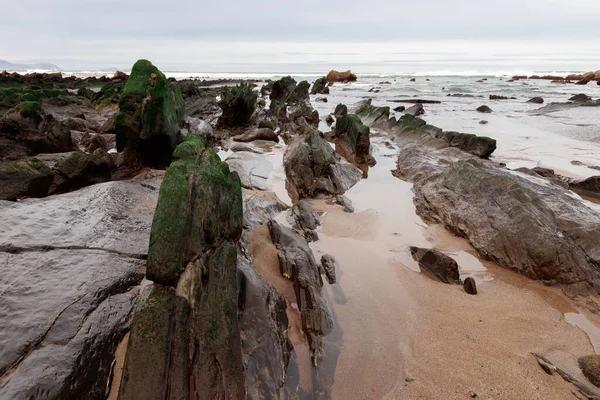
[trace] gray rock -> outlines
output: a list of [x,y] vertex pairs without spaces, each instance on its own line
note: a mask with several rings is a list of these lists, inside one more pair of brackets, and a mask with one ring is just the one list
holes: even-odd
[[244,220],[243,225],[245,229],[251,229],[259,225],[265,224],[279,214],[290,207],[281,201],[274,192],[257,191],[243,190],[244,216]]
[[257,140],[267,140],[277,142],[279,141],[278,135],[270,128],[257,128],[255,127],[250,129],[241,135],[233,137],[233,140],[239,142],[249,142]]
[[411,246],[410,251],[412,258],[419,263],[419,266],[427,271],[440,281],[447,284],[460,282],[459,270],[458,265],[455,260],[444,254],[434,249],[427,249]]
[[338,195],[337,197],[336,195],[336,202],[344,207],[344,212],[352,213],[354,212],[354,208],[351,200],[347,197],[342,195]]
[[405,113],[416,117],[417,116],[424,114],[424,108],[422,104],[418,103],[410,107],[404,111]]
[[482,113],[491,113],[492,111],[492,109],[485,105],[482,105],[475,110]]
[[334,257],[328,254],[324,254],[321,259],[321,266],[322,266],[328,282],[330,284],[336,284],[336,268],[337,262]]
[[544,99],[541,97],[533,97],[527,101],[527,103],[542,104],[544,103]]
[[230,169],[237,172],[239,176],[243,187],[249,189],[268,190],[268,179],[273,169],[273,166],[270,161],[266,160],[265,158],[253,153],[240,151],[229,156],[225,161],[229,165]]
[[158,192],[155,183],[109,182],[86,188],[74,193],[42,199],[30,199],[16,203],[0,201],[0,216],[3,222],[0,228],[0,286],[4,287],[0,307],[0,376],[10,369],[15,370],[0,388],[0,398],[28,398],[47,392],[47,398],[78,398],[103,399],[116,347],[127,329],[127,322],[134,300],[126,292],[141,281],[151,223]]

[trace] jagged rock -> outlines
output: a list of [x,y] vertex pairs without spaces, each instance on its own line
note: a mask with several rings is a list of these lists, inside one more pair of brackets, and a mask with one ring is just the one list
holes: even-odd
[[398,112],[402,112],[405,111],[406,107],[404,106],[397,106],[399,107],[396,107],[395,106],[394,111]]
[[362,172],[352,165],[341,160],[328,143],[315,132],[292,143],[285,152],[283,161],[287,180],[286,186],[291,194],[292,199],[314,197],[320,194],[333,195],[342,194],[360,180]]
[[267,140],[277,142],[279,141],[278,135],[270,128],[251,128],[243,134],[238,136],[233,137],[233,141],[244,142],[249,142],[257,140]]
[[296,87],[296,81],[292,78],[289,75],[278,80],[273,82],[270,94],[270,100],[286,100],[292,93]]
[[416,117],[417,116],[424,114],[424,109],[422,104],[418,103],[410,107],[404,111],[405,113],[406,114],[411,115]]
[[593,384],[598,387],[600,387],[600,355],[592,355],[579,358],[578,362],[581,369],[586,378]]
[[38,159],[33,158],[26,161],[22,161],[5,163],[0,164],[0,200],[15,200],[24,197],[45,197],[54,179],[54,175],[51,169]]
[[116,116],[115,123],[116,142],[118,151],[125,151],[126,165],[133,165],[138,163],[155,167],[164,167],[169,164],[173,152],[177,144],[180,127],[183,122],[184,104],[179,85],[175,82],[169,82],[162,72],[147,60],[138,60],[134,65],[128,80],[121,93],[119,101],[119,111]]
[[342,104],[338,104],[335,109],[333,115],[337,118],[338,118],[348,113],[348,109],[346,105]]
[[458,265],[455,260],[444,254],[436,250],[420,248],[411,246],[410,251],[412,258],[419,263],[419,266],[427,271],[441,282],[449,284],[453,284],[460,281],[459,270]]
[[448,142],[451,147],[455,147],[482,158],[488,158],[496,150],[496,141],[488,137],[478,136],[472,134],[468,134],[455,132],[446,131],[442,133],[443,134],[436,136]]
[[325,77],[321,77],[316,80],[312,86],[310,94],[314,95],[317,94],[329,94],[330,92],[328,85],[327,87],[327,82]]
[[420,146],[408,145],[400,151],[398,162],[398,174],[414,181],[415,203],[418,214],[427,220],[441,224],[459,236],[466,237],[475,249],[484,257],[532,279],[542,280],[547,284],[580,285],[583,291],[596,292],[600,286],[600,244],[600,216],[570,194],[567,190],[553,184],[544,178],[514,173],[485,160],[477,159],[455,149],[436,150]]
[[571,181],[568,186],[573,190],[577,190],[589,192],[596,194],[600,194],[600,176],[594,176],[584,179]]
[[463,288],[465,292],[471,295],[476,295],[477,293],[477,289],[475,280],[471,277],[467,277],[463,283]]
[[334,257],[328,254],[326,254],[321,257],[321,266],[322,266],[328,282],[330,284],[336,284],[336,268],[337,262]]
[[210,123],[206,121],[199,118],[193,117],[185,117],[185,123],[190,134],[198,134],[208,138],[213,136],[214,134],[213,128]]
[[329,125],[327,126],[331,126],[335,121],[334,117],[330,114],[325,118],[325,122]]
[[238,270],[237,274],[238,298],[238,322],[241,335],[241,343],[246,385],[246,398],[250,400],[270,398],[274,399],[278,398],[285,381],[287,367],[290,360],[292,348],[287,336],[288,320],[286,313],[286,303],[283,297],[256,272],[251,260],[238,251]]
[[106,151],[110,149],[106,139],[100,134],[90,133],[85,133],[82,137],[79,142],[80,147],[91,154],[97,149],[102,149]]
[[348,70],[344,72],[339,72],[335,70],[331,70],[327,75],[325,78],[326,82],[331,83],[336,82],[340,82],[344,83],[353,82],[357,80],[357,76],[354,74],[349,70]]
[[323,284],[319,268],[310,249],[306,240],[287,227],[284,227],[272,220],[267,223],[271,239],[277,248],[281,274],[293,282],[296,298],[302,321],[303,329],[307,337],[314,365],[317,366],[324,356],[323,349],[322,337],[328,334],[333,328],[333,322],[326,299],[321,292]]
[[0,158],[7,160],[13,160],[42,153],[56,153],[76,150],[71,136],[70,130],[63,124],[44,112],[39,102],[27,101],[20,104],[6,113],[0,120]]
[[[0,281],[3,287],[0,317],[0,373],[5,379],[0,387],[0,399],[38,398],[42,392],[46,398],[77,398],[104,399],[116,347],[128,329],[128,319],[135,299],[128,291],[141,281],[149,231],[157,195],[157,184],[149,181],[143,184],[132,182],[109,182],[85,188],[75,193],[41,199],[29,199],[14,203],[0,201],[0,215],[3,222],[0,228]],[[22,301],[25,292],[29,301]]]
[[[237,242],[241,236],[243,215],[241,186],[237,173],[231,173],[226,163],[222,163],[214,151],[203,147],[201,135],[188,135],[173,156],[174,160],[165,173],[152,225],[146,275],[155,282],[151,295],[134,317],[119,393],[119,399],[156,398],[242,398],[245,393],[241,346],[237,318],[236,299]],[[177,151],[187,143],[186,151]]]
[[218,128],[240,127],[248,124],[256,108],[257,94],[249,85],[243,83],[234,87],[223,87],[219,104],[223,112],[217,124]]
[[570,98],[569,97],[569,101],[578,102],[586,102],[592,100],[591,97],[588,96],[584,94],[578,94],[576,95],[575,95]]
[[541,97],[534,97],[530,99],[526,102],[529,103],[542,104],[544,103],[544,99]]
[[492,111],[492,109],[485,105],[482,105],[475,110],[482,113],[491,113]]
[[296,224],[299,229],[303,231],[310,230],[314,230],[321,224],[321,220],[319,215],[312,207],[308,201],[303,199],[298,202],[291,210]]
[[347,197],[342,195],[338,195],[337,197],[336,195],[336,202],[344,207],[344,212],[352,213],[354,212],[354,208],[351,200]]
[[336,143],[336,152],[351,162],[357,164],[365,164],[371,166],[375,166],[375,160],[370,154],[370,129],[362,123],[359,117],[353,114],[347,114],[340,117],[336,120],[335,133]]

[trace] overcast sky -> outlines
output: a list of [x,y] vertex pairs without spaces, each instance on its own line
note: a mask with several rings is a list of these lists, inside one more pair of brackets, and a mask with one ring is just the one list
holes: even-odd
[[223,0],[209,2],[202,0],[159,1],[153,0],[52,0],[5,0],[0,20],[0,58],[13,62],[52,62],[66,69],[92,69],[130,66],[137,58],[148,58],[163,69],[226,72],[258,70],[267,66],[271,71],[291,68],[311,71],[346,65],[367,71],[377,68],[386,70],[449,69],[508,67],[518,65],[525,70],[546,67],[550,69],[600,69],[600,0],[506,0],[494,2],[475,0],[415,0],[341,1],[305,0],[299,5],[285,0],[272,1]]

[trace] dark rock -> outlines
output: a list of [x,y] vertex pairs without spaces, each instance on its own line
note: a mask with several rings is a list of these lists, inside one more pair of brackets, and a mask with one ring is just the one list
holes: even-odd
[[93,99],[95,93],[91,89],[83,87],[82,87],[78,89],[77,94],[77,95],[88,99],[91,100]]
[[585,377],[593,384],[598,387],[600,387],[600,355],[592,355],[579,358],[578,362],[581,369]]
[[487,137],[455,132],[446,131],[437,136],[447,142],[448,142],[451,147],[455,147],[482,158],[489,158],[496,148],[496,140]]
[[416,78],[412,78],[411,77],[410,82],[416,82]]
[[437,100],[416,99],[404,99],[402,100],[392,100],[392,102],[399,102],[413,104],[441,104],[441,101]]
[[334,117],[330,114],[325,118],[325,121],[330,127],[335,121]]
[[534,97],[527,101],[527,103],[543,104],[544,103],[544,99],[541,97]]
[[293,90],[290,94],[285,100],[289,105],[296,105],[305,102],[310,103],[309,88],[311,87],[307,81],[301,81],[295,86]]
[[[128,329],[128,321],[135,297],[128,291],[141,281],[148,235],[157,192],[148,181],[147,187],[135,182],[110,182],[83,189],[75,195],[70,194],[42,199],[30,199],[1,205],[0,214],[3,221],[0,238],[0,271],[5,281],[0,309],[0,373],[4,378],[0,393],[0,398],[15,399],[39,398],[42,392],[45,398],[73,399],[77,398],[104,399],[116,348]],[[23,279],[23,270],[29,271],[28,279]],[[29,301],[22,301],[25,292]]]
[[22,161],[5,163],[0,164],[0,200],[15,200],[24,197],[45,197],[54,179],[54,174],[45,164],[36,158],[33,158],[26,161]]
[[98,92],[94,93],[91,99],[93,107],[98,111],[102,111],[112,109],[118,109],[118,105],[121,94],[125,85],[125,81],[116,81],[104,84]]
[[217,128],[226,128],[247,126],[256,108],[257,94],[249,85],[243,83],[234,87],[223,87],[219,104],[223,112],[217,124]]
[[324,97],[319,97],[314,100],[317,102],[324,102],[324,103],[328,102],[328,99]]
[[576,190],[590,192],[600,196],[600,176],[593,176],[585,179],[570,181],[569,186],[572,190]]
[[334,257],[328,254],[326,254],[321,257],[321,266],[322,266],[329,284],[336,284],[336,268],[337,262]]
[[116,70],[112,78],[114,80],[123,80],[123,81],[127,80],[129,76],[126,73]]
[[426,270],[441,282],[449,284],[459,283],[460,279],[458,265],[455,260],[436,250],[420,248],[411,246],[410,251],[413,259],[418,262],[420,267]]
[[339,72],[335,70],[331,70],[327,75],[325,78],[326,82],[332,83],[335,82],[339,82],[344,83],[353,82],[357,80],[357,76],[354,74],[349,70],[348,70],[344,72]]
[[289,97],[296,87],[296,81],[292,78],[289,75],[278,80],[273,82],[272,87],[270,94],[270,100],[285,100]]
[[416,105],[412,106],[405,110],[405,114],[408,114],[416,117],[417,116],[424,114],[424,109],[422,105],[423,104],[414,104]]
[[346,105],[342,104],[338,104],[335,109],[333,115],[337,118],[338,118],[348,113],[348,109]]
[[233,140],[239,142],[249,142],[257,140],[265,140],[277,142],[279,141],[278,135],[270,128],[251,128],[243,134],[238,136],[233,137]]
[[111,177],[110,165],[106,161],[91,154],[78,151],[72,153],[67,157],[56,164],[54,168],[59,175],[65,179],[65,182],[61,183],[56,190],[58,192],[64,192],[77,189],[99,183],[110,181]]
[[292,199],[298,199],[316,196],[320,194],[334,195],[342,194],[360,180],[362,172],[351,164],[344,162],[334,151],[329,144],[316,131],[291,144],[285,152],[283,161],[287,182],[286,186]]
[[315,81],[311,89],[310,94],[314,95],[317,94],[330,94],[329,87],[327,86],[327,82],[325,77],[321,77]]
[[477,293],[477,289],[475,280],[471,277],[467,277],[469,278],[466,278],[463,284],[463,288],[465,292],[472,295],[476,295]]
[[584,94],[579,94],[575,95],[570,98],[569,97],[569,101],[578,102],[586,102],[592,100],[590,97]]
[[486,120],[482,120],[478,122],[480,123],[478,124],[484,125],[488,124],[488,121]]
[[370,166],[375,166],[375,159],[370,155],[370,129],[362,123],[359,117],[353,114],[347,114],[340,117],[336,120],[335,133],[336,143],[336,152],[349,161],[355,164],[366,164]]
[[116,116],[114,132],[116,136],[117,150],[126,152],[126,165],[134,165],[138,163],[155,167],[163,167],[169,164],[172,154],[176,147],[180,126],[183,121],[184,103],[179,86],[176,82],[169,83],[163,73],[147,60],[139,60],[133,66],[130,77],[124,87],[119,100],[119,111]]
[[272,219],[268,224],[271,239],[277,248],[281,274],[293,282],[302,322],[303,329],[307,336],[313,362],[315,368],[324,357],[322,337],[328,334],[333,329],[333,322],[326,299],[322,293],[323,282],[321,278],[320,269],[315,260],[312,252],[305,239],[298,235],[292,230],[282,226]]
[[97,149],[102,149],[106,151],[110,150],[107,140],[100,134],[92,133],[84,133],[82,137],[79,142],[79,144],[86,152],[93,153]]
[[484,113],[490,113],[493,111],[488,106],[484,105],[482,105],[476,109],[476,111]]
[[498,95],[490,95],[489,98],[491,100],[505,100],[509,99],[509,97]]
[[404,106],[399,106],[395,108],[394,107],[394,111],[399,112],[401,112],[405,110],[407,108]]
[[259,122],[258,128],[268,128],[274,131],[277,127],[275,122],[271,120],[263,120]]
[[578,85],[585,85],[589,83],[590,81],[590,79],[583,79],[581,80],[576,82],[575,84]]

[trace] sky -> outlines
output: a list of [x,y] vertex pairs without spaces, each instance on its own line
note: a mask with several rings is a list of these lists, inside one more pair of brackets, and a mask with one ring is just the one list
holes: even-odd
[[600,0],[504,0],[500,2],[473,0],[397,0],[359,1],[305,0],[300,3],[281,0],[254,1],[234,0],[209,1],[202,0],[169,2],[153,0],[52,0],[4,0],[0,22],[0,58],[12,62],[50,62],[68,70],[99,70],[114,67],[127,70],[139,58],[148,58],[163,70],[221,72],[320,72],[333,68],[343,69],[352,68],[360,72],[390,72],[496,70],[519,71],[546,70],[567,71],[600,69]]

